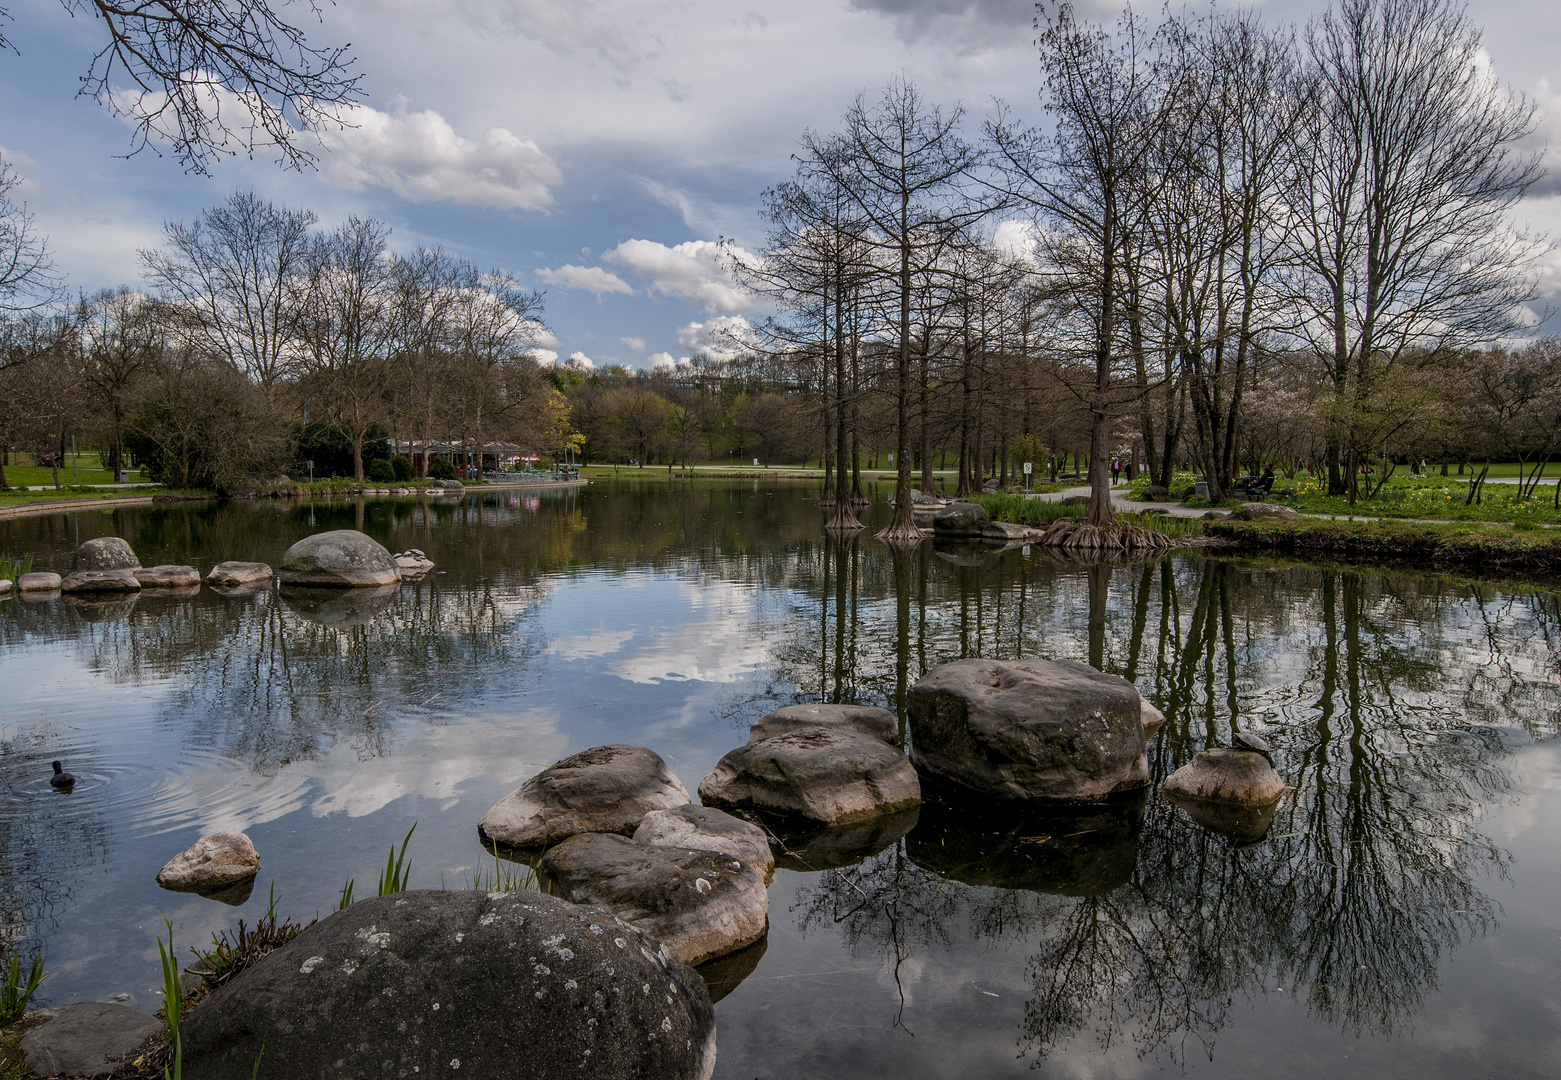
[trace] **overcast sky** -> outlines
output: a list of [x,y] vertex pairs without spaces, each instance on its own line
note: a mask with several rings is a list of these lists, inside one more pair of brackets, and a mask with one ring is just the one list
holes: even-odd
[[[713,244],[722,235],[750,248],[763,238],[756,211],[761,190],[789,176],[798,138],[805,129],[833,130],[852,97],[902,73],[945,108],[963,102],[976,127],[995,97],[1038,116],[1031,3],[1021,0],[662,0],[350,0],[327,10],[310,37],[318,44],[352,42],[368,95],[355,127],[334,136],[317,172],[287,173],[267,161],[230,160],[208,178],[184,175],[175,159],[144,153],[126,160],[132,133],[95,102],[73,96],[100,40],[100,24],[70,16],[56,0],[8,4],[14,20],[3,30],[21,53],[0,55],[0,149],[26,179],[24,194],[73,287],[88,289],[140,281],[136,250],[159,245],[164,221],[187,220],[236,189],[253,189],[288,205],[310,207],[329,226],[351,214],[372,215],[391,224],[395,249],[440,244],[486,267],[506,268],[547,294],[546,316],[561,358],[580,351],[596,362],[647,366],[657,355],[685,356],[714,325],[752,314],[752,302],[720,279]],[[1537,138],[1561,147],[1561,2],[1487,0],[1473,9],[1498,77],[1538,102],[1544,118]],[[1521,214],[1529,226],[1561,236],[1561,154],[1552,154],[1552,174]],[[1259,5],[1273,19],[1304,22],[1320,3]],[[1561,287],[1560,259],[1547,291]]]

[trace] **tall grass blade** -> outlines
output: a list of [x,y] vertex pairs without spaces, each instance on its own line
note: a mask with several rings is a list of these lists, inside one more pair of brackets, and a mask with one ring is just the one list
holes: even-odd
[[0,987],[0,1026],[8,1026],[22,1017],[43,976],[43,961],[41,956],[34,957],[25,982],[22,976],[22,969],[19,956],[13,955],[4,983]]
[[164,1080],[182,1080],[182,1050],[181,1023],[184,997],[180,981],[171,923],[164,915],[163,920],[168,932],[168,940],[166,946],[159,936],[158,943],[163,979],[164,1007],[170,1042],[173,1049],[173,1062],[164,1072]]
[[407,848],[411,837],[417,826],[415,821],[403,841],[399,854],[392,844],[386,867],[380,878],[378,895],[382,897],[405,891],[411,867],[405,861]]

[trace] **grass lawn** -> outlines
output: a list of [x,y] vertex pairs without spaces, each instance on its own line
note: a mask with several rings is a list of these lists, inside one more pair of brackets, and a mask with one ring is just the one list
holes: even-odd
[[1326,495],[1326,479],[1302,474],[1296,480],[1296,493],[1287,504],[1303,514],[1327,514],[1404,519],[1408,518],[1476,522],[1508,522],[1520,526],[1561,525],[1561,510],[1554,506],[1554,484],[1544,485],[1529,499],[1519,500],[1517,485],[1486,483],[1479,504],[1465,505],[1469,487],[1468,481],[1436,476],[1393,476],[1375,499],[1360,498],[1352,508],[1346,497]]
[[144,496],[150,492],[133,489],[102,489],[82,487],[56,490],[51,487],[45,490],[24,492],[12,491],[0,492],[0,508],[24,505],[87,499],[108,499]]
[[[5,475],[7,483],[12,486],[31,486],[46,485],[52,487],[54,480],[53,469],[35,465],[32,458],[18,455],[13,458],[16,463],[5,466]],[[88,486],[115,483],[113,473],[105,468],[98,454],[81,453],[74,456],[75,483],[81,486]],[[68,454],[60,469],[60,483],[67,486],[72,485],[71,458]],[[131,482],[143,480],[137,471],[131,471]]]

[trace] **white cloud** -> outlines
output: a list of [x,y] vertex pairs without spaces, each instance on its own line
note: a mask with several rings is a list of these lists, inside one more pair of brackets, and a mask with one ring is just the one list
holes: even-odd
[[383,187],[414,202],[448,200],[472,205],[537,210],[552,204],[551,187],[562,182],[562,174],[555,162],[531,140],[523,139],[503,127],[489,127],[478,140],[462,137],[445,118],[433,110],[384,112],[360,105],[344,112],[345,127],[318,131],[319,142],[328,153],[321,156],[320,175],[330,185],[356,191],[370,185]]
[[567,660],[600,658],[618,652],[639,633],[637,629],[613,630],[601,628],[591,632],[571,635],[554,642],[548,651]]
[[676,360],[668,352],[659,352],[647,357],[650,370],[673,370],[676,366]]
[[599,14],[600,5],[592,0],[568,0],[560,4],[546,0],[505,0],[499,3],[465,1],[462,5],[467,18],[483,29],[495,27],[515,36],[532,39],[554,52],[566,55],[589,52],[621,71],[626,71],[647,57],[642,41],[655,39],[642,32],[635,41],[635,27],[623,25],[622,12]]
[[991,241],[992,247],[1001,255],[1007,258],[1023,260],[1032,263],[1037,262],[1037,251],[1040,234],[1038,229],[1033,222],[1022,220],[1004,220],[994,229]]
[[636,292],[630,285],[612,273],[599,267],[585,267],[572,264],[567,264],[556,269],[541,268],[536,273],[545,283],[592,292],[600,298],[605,293],[622,293],[632,295]]
[[691,322],[678,331],[678,343],[692,352],[702,354],[721,363],[735,358],[750,348],[753,337],[752,326],[740,315],[724,315],[702,322]]
[[734,583],[695,584],[679,582],[678,596],[689,609],[685,620],[675,625],[649,628],[638,638],[638,648],[623,651],[608,670],[619,678],[636,683],[686,682],[729,683],[738,681],[764,666],[769,658],[768,644],[754,634],[756,618],[754,589]]
[[619,339],[623,345],[630,350],[637,353],[643,353],[646,348],[646,343],[644,338],[635,336],[626,336]]
[[727,266],[728,257],[746,261],[753,257],[736,246],[726,250],[714,241],[689,241],[671,247],[651,240],[629,239],[604,254],[603,260],[623,267],[648,282],[648,289],[651,293],[696,304],[709,314],[727,314],[755,310],[759,305],[756,297],[735,282]]
[[582,352],[576,351],[570,355],[567,362],[569,366],[573,367],[582,372],[588,373],[595,370],[596,365],[592,359]]
[[545,367],[554,365],[557,361],[559,355],[557,351],[551,349],[541,348],[534,348],[530,350],[530,354],[538,364]]

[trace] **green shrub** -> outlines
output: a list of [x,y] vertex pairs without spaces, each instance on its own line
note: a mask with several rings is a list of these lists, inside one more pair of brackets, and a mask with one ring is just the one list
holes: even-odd
[[402,456],[396,456],[391,463],[394,480],[398,482],[405,482],[413,480],[416,476],[416,472],[412,462],[409,458]]
[[395,481],[395,472],[390,462],[382,458],[378,458],[371,461],[367,470],[367,479],[379,483],[389,483]]
[[454,465],[444,459],[436,459],[428,468],[427,475],[430,479],[447,480],[459,479]]

